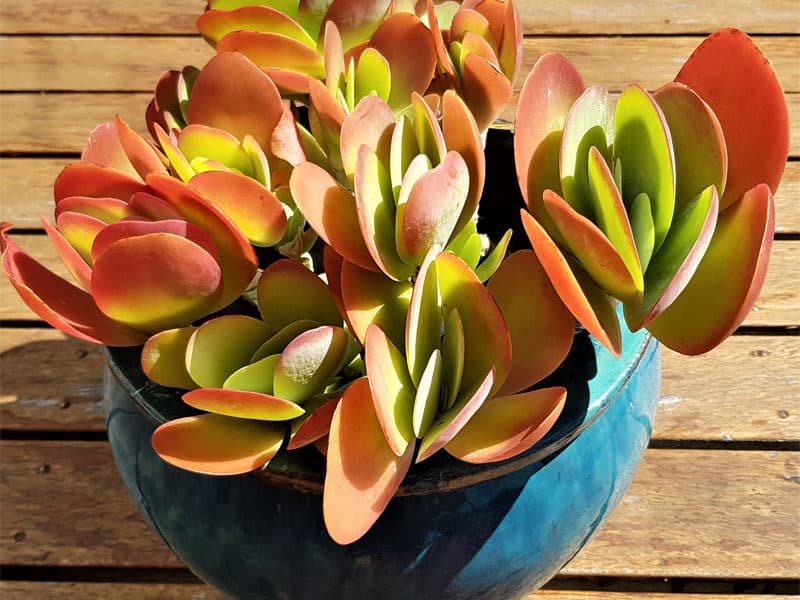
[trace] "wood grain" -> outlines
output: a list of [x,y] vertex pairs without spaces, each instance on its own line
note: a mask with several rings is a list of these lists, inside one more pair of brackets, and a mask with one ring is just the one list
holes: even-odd
[[800,465],[800,453],[675,450],[671,451],[648,450],[627,495],[609,522],[590,543],[561,573],[567,575],[635,576],[643,572],[652,577],[675,577],[679,576],[737,578],[795,578],[800,570],[800,546],[796,544],[800,514],[800,504],[797,499]]
[[[113,600],[226,600],[224,596],[210,587],[202,584],[159,584],[113,583],[1,581],[0,586],[0,595],[6,600],[79,600],[107,598]],[[622,592],[612,592],[564,590],[544,590],[527,596],[525,600],[631,600],[631,594]],[[712,600],[708,594],[666,593],[637,593],[636,598],[640,600]],[[713,600],[789,600],[798,597],[785,595],[769,595],[767,599],[762,595],[740,594],[714,594]]]
[[[800,504],[794,502],[800,457],[792,452],[649,450],[624,501],[601,532],[562,573],[566,575],[737,578],[790,578],[800,569],[800,553],[792,526],[800,517]],[[145,568],[175,567],[180,564],[138,515],[113,466],[108,444],[101,442],[28,442],[2,441],[3,478],[0,482],[4,500],[0,508],[0,550],[6,565],[77,566],[119,566]]]
[[105,417],[102,404],[102,372],[104,361],[101,347],[71,338],[53,329],[5,329],[0,329],[0,420],[4,431],[44,431],[51,432],[80,431],[105,432]]
[[[0,153],[8,155],[30,153],[81,153],[90,133],[98,123],[112,120],[115,114],[120,114],[134,129],[145,133],[144,112],[151,97],[149,93],[87,93],[24,93],[0,94]],[[797,158],[800,154],[800,93],[788,93],[787,98],[790,121],[790,157]],[[516,109],[513,105],[501,116],[505,119],[513,120]]]
[[[736,27],[753,33],[800,32],[800,20],[794,0],[762,0],[754,10],[753,3],[746,0],[705,0],[701,3],[687,3],[680,0],[651,1],[633,4],[625,0],[607,0],[600,5],[592,0],[537,2],[523,0],[518,3],[525,33],[591,34],[633,33],[706,33],[722,27]],[[6,2],[0,5],[0,34],[34,33],[39,34],[119,33],[132,34],[193,34],[195,17],[202,11],[203,5],[200,0],[141,0],[135,3],[118,0],[106,1],[100,4],[92,0],[74,0],[66,4],[61,0],[28,0],[24,2]]]
[[[768,442],[800,440],[800,412],[792,399],[800,396],[800,384],[794,366],[800,358],[800,339],[780,336],[733,336],[712,352],[700,357],[685,357],[663,349],[662,397],[653,434],[653,440],[680,442],[685,440],[726,442],[735,441]],[[106,429],[101,398],[103,356],[101,347],[72,339],[53,329],[0,329],[0,422],[5,432],[102,432]]]
[[[14,223],[17,227],[41,229],[40,214],[50,218],[53,212],[52,187],[54,180],[62,168],[78,158],[0,158],[0,220]],[[781,233],[800,233],[800,162],[792,161],[787,164],[782,182],[775,196],[776,208],[776,232]]]
[[[228,600],[223,594],[204,584],[112,583],[50,582],[3,581],[0,585],[0,595],[5,600],[78,600],[97,599],[120,600]],[[679,597],[674,600],[685,600]]]
[[[152,90],[160,74],[165,70],[191,64],[201,67],[215,52],[199,38],[154,36],[146,38],[102,36],[94,37],[70,36],[15,36],[0,39],[0,69],[3,73],[0,89],[18,91],[115,91],[147,92]],[[525,38],[522,68],[517,87],[521,86],[524,76],[542,53],[556,50],[572,60],[588,85],[600,84],[613,90],[619,90],[630,82],[638,82],[648,89],[654,89],[673,79],[682,63],[688,58],[700,41],[697,37],[666,37],[662,38],[620,37],[612,40],[589,37],[554,37]],[[787,92],[800,92],[800,70],[796,68],[797,38],[777,36],[753,38],[774,66]]]
[[[759,327],[761,326],[796,327],[800,325],[800,291],[796,287],[788,286],[787,282],[800,281],[800,242],[780,240],[773,244],[771,261],[764,288],[754,308],[745,320],[744,325]],[[46,236],[32,235],[14,238],[30,255],[55,272],[67,278],[66,271]],[[31,319],[35,317],[18,296],[6,278],[0,279],[0,319]]]

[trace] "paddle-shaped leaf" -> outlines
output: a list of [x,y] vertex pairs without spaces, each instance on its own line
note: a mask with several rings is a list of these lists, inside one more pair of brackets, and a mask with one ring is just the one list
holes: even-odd
[[640,262],[633,231],[620,193],[608,164],[596,148],[591,148],[588,165],[590,199],[596,224],[606,237],[628,271],[633,288],[632,292],[635,297],[643,292],[643,268]]
[[224,382],[222,387],[228,390],[232,390],[252,392],[256,392],[264,394],[273,394],[274,390],[273,382],[274,378],[274,373],[280,357],[280,353],[274,353],[266,356],[257,360],[251,360],[251,364],[244,365],[229,376]]
[[411,464],[415,444],[409,444],[404,455],[398,457],[387,443],[375,413],[368,382],[365,377],[356,381],[347,389],[334,414],[329,435],[326,472],[323,496],[323,514],[327,529],[333,540],[340,544],[348,544],[362,537],[380,516],[399,487]]
[[337,397],[327,401],[324,396],[319,399],[322,404],[311,412],[311,406],[317,399],[313,399],[306,404],[307,413],[293,421],[291,438],[287,446],[287,450],[293,450],[320,440],[328,435],[335,410],[341,398]]
[[439,346],[442,324],[442,312],[436,267],[435,250],[430,253],[421,267],[414,284],[407,313],[405,329],[405,341],[406,359],[413,384],[418,385],[431,355]]
[[394,453],[398,456],[404,455],[409,444],[414,438],[414,432],[412,428],[412,413],[414,409],[415,390],[408,371],[405,358],[401,352],[378,326],[371,324],[367,331],[365,346],[365,362],[376,413],[387,442]]
[[366,145],[375,152],[382,162],[387,162],[395,119],[392,110],[386,102],[377,96],[368,96],[359,102],[354,111],[346,117],[342,124],[340,143],[342,162],[349,180],[353,182],[356,170],[356,165],[362,145]]
[[260,320],[244,315],[226,315],[206,322],[195,331],[188,344],[186,355],[186,366],[191,377],[202,387],[221,388],[228,377],[240,367],[249,363],[252,355],[268,337],[270,333],[269,327]]
[[617,103],[614,125],[614,155],[622,164],[621,193],[624,200],[630,203],[639,193],[646,193],[650,200],[655,230],[655,251],[663,243],[672,222],[675,205],[675,174],[674,155],[666,119],[651,95],[638,85],[634,84],[625,88]]
[[676,186],[676,199],[675,214],[682,212],[686,205],[710,185],[715,185],[718,194],[722,194],[726,184],[728,163],[726,145],[721,125],[711,109],[695,92],[681,83],[673,82],[662,87],[654,93],[654,97],[662,111],[667,122],[675,156]]
[[298,335],[284,350],[275,370],[274,383],[274,392],[276,396],[298,403],[302,403],[324,390],[332,378],[344,365],[350,349],[350,337],[345,330],[339,327],[321,326]]
[[283,442],[285,426],[269,422],[240,419],[214,414],[204,414],[167,422],[157,428],[152,435],[151,442],[154,449],[163,460],[177,467],[199,473],[213,475],[234,475],[250,472],[267,464],[278,452]]
[[477,209],[484,186],[485,176],[485,157],[478,127],[469,109],[463,100],[453,90],[447,90],[442,98],[442,131],[448,150],[456,152],[463,158],[467,166],[469,174],[469,192],[460,216],[454,228],[455,232],[461,230],[467,221],[471,219]]
[[110,317],[137,328],[152,331],[186,325],[214,310],[222,294],[222,272],[216,259],[204,249],[186,238],[167,233],[154,233],[119,240],[110,245],[95,261],[91,283],[91,292],[99,308]]
[[149,379],[162,386],[189,389],[195,389],[197,385],[188,373],[186,366],[186,354],[189,341],[197,327],[191,326],[162,331],[150,337],[142,348],[141,359],[142,369]]
[[435,246],[444,247],[452,235],[464,208],[469,188],[469,171],[463,158],[457,152],[448,152],[443,161],[418,179],[411,190],[403,216],[402,235],[404,246],[412,260],[417,264],[421,264],[429,250]]
[[267,394],[255,392],[230,389],[202,388],[185,393],[182,398],[185,403],[198,409],[217,414],[246,419],[269,421],[285,421],[301,416],[305,412],[301,407],[290,401]]
[[714,348],[731,334],[747,316],[761,291],[766,274],[775,226],[774,202],[768,185],[762,183],[746,193],[742,198],[720,214],[714,236],[692,279],[682,293],[662,314],[649,324],[648,328],[664,345],[684,354],[700,354]]
[[341,269],[341,288],[343,304],[353,333],[361,343],[365,343],[367,329],[372,323],[381,328],[396,346],[403,347],[406,328],[405,321],[412,293],[412,285],[407,281],[393,281],[382,274],[364,270],[350,262],[344,262]]
[[466,103],[473,114],[478,128],[481,132],[486,131],[511,102],[513,94],[511,83],[507,77],[495,65],[474,52],[465,56],[462,74],[462,93]]
[[786,98],[774,68],[754,43],[744,32],[734,29],[721,29],[705,39],[685,63],[676,77],[676,81],[686,84],[708,103],[721,124],[728,151],[728,175],[725,191],[720,202],[720,210],[724,210],[739,199],[745,192],[763,182],[775,193],[786,164],[789,150],[789,119]]
[[431,456],[451,441],[474,415],[484,402],[491,394],[491,390],[495,384],[494,369],[483,377],[477,387],[462,395],[452,408],[439,415],[427,430],[421,441],[416,463],[423,461]]
[[472,463],[487,463],[508,459],[530,448],[544,436],[552,427],[563,409],[566,399],[566,389],[562,387],[553,387],[514,395],[494,397],[484,402],[472,418],[445,447],[446,451],[460,460]]
[[716,188],[710,185],[678,215],[661,247],[654,255],[645,274],[645,292],[640,304],[625,304],[625,316],[628,326],[634,331],[647,326],[649,322],[670,305],[690,281],[712,238],[717,221],[718,199]]
[[413,412],[412,416],[413,432],[416,437],[422,438],[433,423],[440,407],[442,370],[442,358],[440,350],[436,347],[430,355],[420,378],[413,401]]
[[641,296],[642,280],[636,281],[616,249],[596,224],[572,208],[566,201],[550,190],[546,190],[543,196],[544,207],[561,237],[571,253],[580,263],[583,268],[599,286],[613,296],[626,301],[635,301]]
[[117,198],[126,201],[135,193],[148,191],[146,185],[131,175],[109,168],[87,163],[73,163],[65,167],[59,174],[54,182],[53,189],[54,200],[57,204],[61,199],[72,196],[105,197]]
[[262,319],[275,333],[297,321],[310,320],[322,325],[340,326],[343,321],[329,288],[320,277],[296,261],[281,259],[271,264],[263,273],[258,283],[258,304]]
[[509,331],[512,347],[511,363],[508,377],[498,393],[505,395],[525,389],[546,377],[564,360],[572,345],[575,321],[573,316],[558,296],[534,252],[530,250],[521,250],[507,257],[489,283],[487,288],[496,301],[502,313]]
[[581,272],[580,267],[571,265],[540,224],[527,212],[521,211],[523,226],[539,261],[559,296],[576,319],[605,347],[618,358],[621,351],[621,333],[618,319],[611,300],[586,274]]
[[[433,78],[436,66],[436,52],[432,36],[428,28],[414,15],[401,13],[390,16],[382,23],[370,38],[369,47],[377,50],[388,62],[391,72],[391,92],[387,99],[391,107],[395,110],[401,109],[409,104],[412,91],[421,94],[425,92]],[[367,54],[366,50],[361,59]]]
[[304,162],[293,169],[290,181],[291,192],[300,210],[313,228],[325,242],[333,246],[337,253],[347,260],[367,270],[376,271],[377,267],[366,246],[359,227],[354,196],[336,182],[332,176],[322,168],[310,162]]
[[366,145],[361,145],[355,176],[355,197],[359,223],[365,243],[374,261],[386,275],[395,280],[407,280],[413,272],[413,267],[403,262],[399,257],[395,238],[396,224],[395,205],[389,176],[374,150]]
[[466,351],[464,327],[458,310],[452,309],[445,322],[441,345],[442,361],[441,403],[444,410],[450,409],[458,398],[463,376],[465,351]]
[[278,91],[274,84],[256,65],[241,54],[234,52],[221,52],[212,58],[201,71],[193,85],[188,108],[188,122],[205,125],[226,131],[241,140],[249,133],[263,149],[269,148],[272,132],[283,115],[283,105]]
[[134,346],[142,344],[146,340],[147,334],[116,321],[101,312],[91,295],[51,272],[25,253],[16,243],[7,237],[10,224],[0,222],[0,247],[3,252],[3,271],[26,305],[41,318],[54,327],[76,338],[109,346]]
[[[560,176],[563,198],[578,212],[587,217],[592,217],[589,201],[588,160],[590,149],[594,146],[606,160],[610,159],[614,131],[613,127],[614,117],[608,92],[602,88],[595,86],[585,90],[573,104],[564,123],[560,151]],[[541,183],[549,184],[549,176]],[[544,143],[549,143],[545,138]]]

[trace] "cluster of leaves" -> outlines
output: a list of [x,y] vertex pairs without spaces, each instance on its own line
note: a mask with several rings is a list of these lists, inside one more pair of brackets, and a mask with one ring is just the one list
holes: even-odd
[[[204,67],[166,72],[145,112],[153,143],[138,135],[119,118],[94,130],[79,162],[65,168],[55,182],[55,224],[42,222],[77,286],[46,270],[8,237],[9,225],[0,226],[4,271],[28,305],[43,319],[74,337],[113,346],[142,345],[142,368],[155,383],[187,390],[182,401],[203,413],[166,423],[155,430],[152,446],[170,464],[205,474],[236,475],[264,467],[279,451],[314,444],[327,456],[323,509],[329,533],[340,544],[360,539],[382,513],[411,467],[441,450],[473,464],[505,460],[529,449],[555,424],[567,398],[563,387],[535,387],[559,366],[571,347],[576,319],[613,353],[620,353],[620,326],[613,304],[621,300],[629,328],[648,328],[664,343],[688,354],[708,350],[729,335],[750,310],[764,278],[774,224],[773,196],[789,149],[785,99],[772,69],[745,34],[728,29],[712,36],[696,51],[674,82],[651,94],[632,84],[615,103],[602,88],[586,88],[571,63],[555,53],[541,58],[522,86],[514,158],[526,206],[521,221],[533,247],[506,256],[512,231],[488,241],[476,217],[486,178],[482,136],[509,104],[521,57],[521,25],[515,5],[494,0],[456,2],[319,0],[212,1],[197,23],[201,35],[219,51]],[[253,304],[249,314],[218,313],[243,296]],[[743,100],[738,82],[744,74],[752,92]]]

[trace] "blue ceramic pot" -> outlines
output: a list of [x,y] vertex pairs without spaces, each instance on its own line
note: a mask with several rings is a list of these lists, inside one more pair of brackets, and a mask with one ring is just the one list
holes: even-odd
[[139,508],[177,556],[202,579],[236,599],[449,599],[521,597],[545,583],[580,549],[623,497],[648,443],[659,395],[660,365],[657,343],[644,333],[624,335],[622,360],[616,360],[581,332],[564,366],[543,385],[562,384],[568,387],[568,402],[557,424],[539,444],[518,458],[491,465],[477,466],[460,463],[441,453],[412,469],[403,487],[373,528],[359,542],[341,547],[328,538],[323,522],[321,487],[324,463],[315,450],[298,451],[255,474],[232,477],[208,477],[179,470],[161,461],[151,448],[150,437],[157,423],[189,413],[177,394],[148,382],[138,367],[138,349],[109,349],[105,388],[109,436],[119,470]]

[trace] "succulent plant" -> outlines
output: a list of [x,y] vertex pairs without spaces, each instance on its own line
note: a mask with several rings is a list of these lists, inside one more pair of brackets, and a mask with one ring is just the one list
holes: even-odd
[[[235,475],[265,467],[279,453],[314,444],[327,457],[322,507],[328,531],[342,545],[359,539],[379,518],[411,468],[441,450],[461,461],[482,463],[506,460],[530,449],[551,429],[567,401],[565,388],[542,383],[568,356],[577,320],[613,353],[620,353],[619,301],[630,329],[647,328],[666,345],[686,353],[706,352],[733,331],[751,308],[765,275],[774,225],[773,200],[788,151],[788,117],[781,88],[768,62],[742,32],[726,29],[705,40],[673,81],[651,94],[633,83],[616,99],[600,87],[587,88],[567,58],[551,53],[540,59],[526,80],[519,99],[514,146],[518,181],[526,203],[520,223],[532,246],[507,254],[515,222],[489,241],[478,211],[486,182],[485,131],[509,104],[521,57],[521,27],[515,4],[493,1],[211,0],[197,27],[218,52],[201,70],[191,67],[162,74],[145,116],[154,143],[139,136],[119,117],[93,131],[79,162],[65,168],[55,181],[55,224],[43,224],[77,286],[45,269],[9,238],[10,224],[0,224],[3,270],[23,299],[44,321],[73,336],[105,345],[141,346],[142,370],[155,383],[184,390],[183,401],[199,414],[165,423],[152,436],[154,450],[172,465],[206,474]],[[512,199],[493,196],[491,210]]]
[[[530,212],[522,215],[528,237],[560,295],[577,319],[612,351],[619,354],[620,328],[613,301],[622,301],[627,325],[634,331],[646,326],[663,344],[689,355],[708,351],[732,333],[750,310],[763,284],[775,224],[773,196],[788,156],[788,117],[783,93],[773,69],[745,33],[724,29],[703,42],[673,81],[651,94],[636,85],[625,87],[615,105],[607,91],[595,86],[585,90],[581,78],[569,61],[556,53],[543,56],[527,78],[520,97],[517,120],[526,124],[515,135],[515,157],[519,182]],[[757,98],[742,93],[738,78],[720,65],[746,74]],[[767,146],[769,151],[754,159]]]

